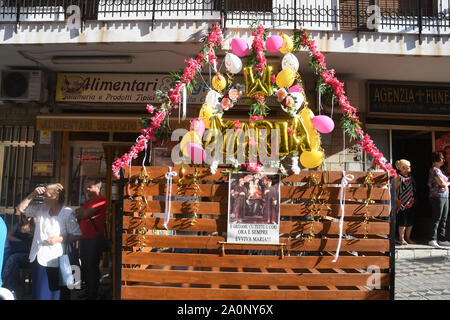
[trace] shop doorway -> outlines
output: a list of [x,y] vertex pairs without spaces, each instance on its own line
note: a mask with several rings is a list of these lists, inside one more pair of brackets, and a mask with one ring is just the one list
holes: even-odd
[[[87,178],[95,178],[105,182],[106,170],[106,164],[103,147],[101,141],[71,141],[69,147],[70,163],[68,173],[68,183],[67,187],[68,193],[68,205],[71,206],[78,207],[87,200],[85,190],[85,185]],[[104,187],[102,190],[102,194],[104,194]]]
[[410,161],[412,174],[416,182],[416,213],[414,227],[411,235],[413,239],[420,242],[429,240],[431,211],[428,198],[429,190],[427,185],[428,173],[431,166],[432,140],[432,131],[397,130],[392,130],[392,163],[400,159],[406,159]]

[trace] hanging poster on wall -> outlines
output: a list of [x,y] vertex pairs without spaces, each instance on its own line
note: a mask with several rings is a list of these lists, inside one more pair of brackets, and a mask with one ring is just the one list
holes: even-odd
[[264,174],[244,173],[240,172],[231,174],[229,184],[228,217],[228,223],[227,242],[232,243],[279,244],[280,209],[280,175],[276,174]]

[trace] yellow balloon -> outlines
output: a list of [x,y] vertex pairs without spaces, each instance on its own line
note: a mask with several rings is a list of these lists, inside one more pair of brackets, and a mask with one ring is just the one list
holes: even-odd
[[312,118],[314,117],[314,113],[308,108],[306,107],[301,110],[300,115],[303,121],[303,123],[309,136],[310,142],[310,148],[311,150],[315,150],[319,148],[321,143],[319,134],[315,128],[314,124],[312,122]]
[[227,83],[225,78],[222,74],[218,73],[213,77],[212,82],[213,88],[218,91],[222,91],[226,87]]
[[280,50],[281,53],[286,54],[293,51],[293,41],[291,37],[283,33],[280,34],[280,35],[283,39],[284,40],[282,48]]
[[198,136],[194,131],[190,131],[184,135],[180,143],[180,148],[185,156],[188,157],[189,157],[186,147],[189,142],[194,142],[198,144],[202,145],[201,139]]
[[206,128],[208,129],[210,126],[210,118],[212,117],[213,113],[213,107],[204,103],[206,104],[203,104],[199,114],[199,118],[204,122]]
[[286,88],[292,86],[295,80],[296,72],[293,68],[288,68],[279,72],[276,78],[276,83],[279,88]]
[[324,157],[324,153],[321,151],[317,150],[313,150],[311,151],[303,151],[301,155],[300,156],[300,162],[304,167],[312,169],[317,167],[321,165]]

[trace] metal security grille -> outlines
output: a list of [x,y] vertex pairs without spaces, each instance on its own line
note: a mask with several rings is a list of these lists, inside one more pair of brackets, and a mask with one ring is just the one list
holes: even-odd
[[31,126],[0,126],[0,175],[1,179],[0,184],[0,215],[14,214],[16,205],[29,193],[32,173],[35,128]]
[[[0,22],[13,22],[17,24],[35,21],[64,21],[73,14],[68,8],[75,6],[79,7],[82,31],[87,20],[116,21],[151,20],[152,30],[156,21],[181,20],[197,21],[208,20],[216,21],[223,17],[222,28],[245,28],[256,19],[267,27],[278,28],[297,28],[301,26],[308,29],[319,30],[363,31],[400,33],[429,34],[437,36],[449,34],[450,22],[449,8],[450,0],[248,0],[244,1],[236,0],[0,0]],[[379,24],[381,28],[377,30],[367,25],[368,19],[374,16],[371,6],[379,8]]]

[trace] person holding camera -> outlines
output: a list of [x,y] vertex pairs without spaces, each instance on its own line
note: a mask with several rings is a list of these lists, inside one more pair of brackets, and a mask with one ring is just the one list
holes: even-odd
[[84,203],[80,208],[76,210],[76,216],[79,221],[82,234],[82,239],[80,245],[80,253],[82,278],[86,280],[87,290],[85,295],[80,296],[80,298],[86,298],[89,300],[96,300],[99,286],[100,274],[99,265],[105,241],[104,235],[105,231],[106,211],[106,199],[101,195],[102,183],[99,179],[87,179],[86,190],[89,200]]
[[[64,254],[65,243],[69,243],[79,240],[82,234],[72,209],[64,205],[65,199],[65,190],[61,184],[57,183],[46,186],[39,186],[17,206],[17,210],[28,217],[32,217],[36,219],[34,236],[33,237],[29,259],[32,264],[32,300],[60,300],[59,262],[58,258]],[[43,204],[30,204],[36,196],[43,196]]]

